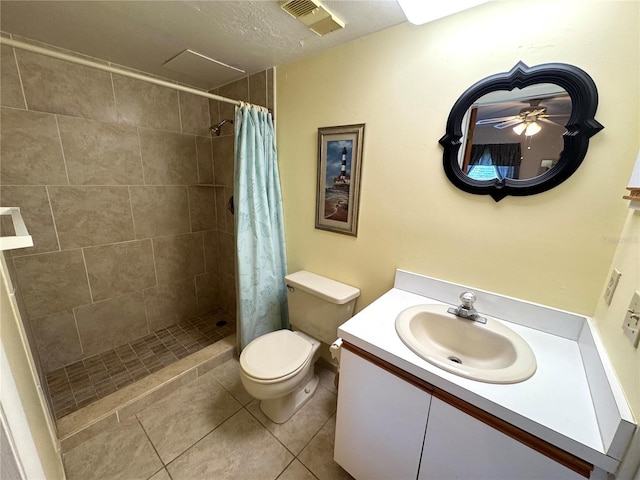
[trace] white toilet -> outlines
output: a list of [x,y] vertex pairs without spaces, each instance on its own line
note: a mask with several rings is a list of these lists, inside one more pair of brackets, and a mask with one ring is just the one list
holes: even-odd
[[314,372],[314,364],[320,355],[321,341],[329,345],[336,339],[338,327],[353,315],[356,299],[360,293],[359,289],[307,271],[299,271],[285,277],[287,288],[289,319],[295,331],[281,330],[269,333],[255,339],[247,345],[240,355],[241,380],[247,392],[255,398],[260,399],[260,408],[274,423],[283,423],[287,420],[312,397],[317,387],[319,379]]

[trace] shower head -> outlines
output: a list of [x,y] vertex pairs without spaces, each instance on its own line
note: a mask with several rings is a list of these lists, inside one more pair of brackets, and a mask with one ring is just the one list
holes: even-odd
[[211,133],[217,135],[215,136],[220,136],[221,132],[221,129],[224,124],[228,123],[233,125],[234,121],[229,119],[224,119],[216,125],[215,126],[211,126],[210,129]]

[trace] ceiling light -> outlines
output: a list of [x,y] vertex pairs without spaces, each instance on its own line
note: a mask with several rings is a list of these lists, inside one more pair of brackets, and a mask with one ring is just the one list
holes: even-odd
[[541,131],[541,127],[536,121],[529,123],[525,130],[524,135],[527,136],[532,136],[536,134]]
[[455,0],[432,2],[428,2],[424,0],[398,0],[399,3],[408,21],[415,25],[419,25],[463,11],[483,3],[485,3],[490,0]]
[[525,129],[527,125],[523,122],[513,127],[513,131],[518,135],[521,135]]

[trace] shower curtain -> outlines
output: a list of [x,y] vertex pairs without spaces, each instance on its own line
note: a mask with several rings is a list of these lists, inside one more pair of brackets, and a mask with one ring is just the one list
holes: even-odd
[[235,124],[235,166],[234,179],[237,286],[237,324],[238,344],[240,351],[252,340],[267,333],[289,327],[285,284],[286,266],[282,203],[272,116],[266,109],[246,104],[236,107]]

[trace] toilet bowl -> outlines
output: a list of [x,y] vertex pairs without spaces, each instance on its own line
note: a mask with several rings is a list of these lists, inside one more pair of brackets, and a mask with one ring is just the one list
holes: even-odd
[[240,358],[240,372],[242,384],[250,395],[260,400],[260,408],[274,423],[283,423],[287,420],[312,397],[316,390],[319,380],[314,371],[315,362],[319,355],[320,342],[300,332],[294,332],[287,330],[280,330],[262,336],[254,340],[244,349]]
[[240,378],[247,392],[255,398],[261,400],[260,407],[264,414],[275,423],[284,423],[312,397],[317,388],[319,380],[314,371],[314,364],[320,356],[320,349],[324,342],[327,346],[335,340],[338,327],[353,315],[356,300],[360,292],[357,288],[305,271],[300,271],[286,276],[287,294],[290,323],[295,330],[280,330],[263,335],[255,339],[246,346],[240,356]]

